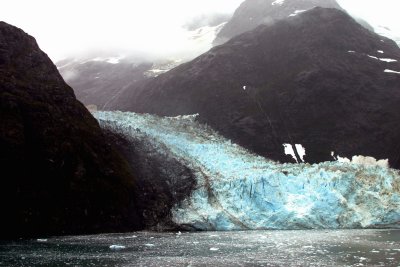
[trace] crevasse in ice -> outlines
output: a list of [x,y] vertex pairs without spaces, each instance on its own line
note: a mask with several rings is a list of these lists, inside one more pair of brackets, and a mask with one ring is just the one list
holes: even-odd
[[195,116],[167,117],[163,118],[151,115],[122,112],[95,112],[95,116],[103,127],[111,127],[116,131],[133,138],[150,142],[156,147],[167,147],[169,153],[192,169],[196,174],[197,186],[188,198],[175,206],[172,212],[174,221],[179,224],[192,226],[197,229],[208,230],[275,229],[334,228],[357,228],[389,225],[400,221],[400,173],[396,170],[374,166],[368,167],[349,163],[329,162],[311,165],[307,163],[295,164],[280,164],[253,154],[219,135],[210,128],[195,121]]

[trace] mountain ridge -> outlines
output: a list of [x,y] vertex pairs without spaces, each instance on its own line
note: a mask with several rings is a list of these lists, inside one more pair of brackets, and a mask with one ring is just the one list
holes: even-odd
[[[318,162],[335,159],[331,154],[349,157],[356,155],[372,156],[378,159],[390,158],[390,166],[399,167],[400,161],[397,147],[400,134],[398,114],[400,77],[394,73],[386,73],[385,69],[399,70],[400,50],[393,41],[369,31],[360,25],[350,16],[339,10],[316,7],[299,15],[279,21],[271,26],[261,25],[252,31],[244,33],[198,57],[192,61],[181,65],[133,90],[127,90],[120,106],[121,110],[170,116],[199,113],[199,120],[210,125],[235,142],[266,157],[286,162],[293,162],[292,157],[283,154],[283,143],[302,144],[306,147],[306,162]],[[393,60],[388,63],[385,58]]]
[[30,36],[20,29],[0,21],[0,107],[1,111],[0,118],[0,165],[2,169],[2,176],[0,189],[2,218],[3,223],[0,232],[0,238],[5,238],[103,232],[108,231],[124,231],[142,228],[140,217],[136,210],[136,188],[134,175],[128,164],[110,142],[100,128],[98,123],[83,105],[75,97],[73,90],[66,84],[54,65],[44,52],[40,50],[34,38]]

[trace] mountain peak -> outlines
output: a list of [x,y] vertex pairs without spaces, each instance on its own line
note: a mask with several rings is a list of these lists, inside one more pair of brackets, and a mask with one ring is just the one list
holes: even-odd
[[306,150],[305,161],[310,162],[319,162],[333,159],[331,151],[350,158],[355,155],[373,156],[378,159],[389,159],[390,165],[399,167],[398,149],[394,145],[400,137],[400,126],[393,122],[400,121],[398,109],[400,105],[400,75],[386,70],[400,71],[400,50],[394,42],[367,30],[342,11],[328,8],[315,8],[297,16],[278,21],[271,25],[262,25],[252,31],[244,33],[217,47],[193,60],[157,77],[140,88],[132,91],[133,97],[123,96],[131,102],[120,108],[125,110],[171,116],[200,113],[199,120],[206,123],[235,142],[259,154],[275,160],[289,162],[293,160],[284,154],[283,144],[301,144]]
[[269,25],[277,20],[284,19],[288,17],[295,16],[305,11],[316,7],[320,7],[342,9],[335,0],[266,0],[245,0],[235,12],[230,21],[222,28],[214,42],[215,45],[222,44],[233,37],[245,32],[253,29],[260,25],[265,24]]

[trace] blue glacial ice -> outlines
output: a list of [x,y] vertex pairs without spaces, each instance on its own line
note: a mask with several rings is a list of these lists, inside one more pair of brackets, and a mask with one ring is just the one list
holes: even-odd
[[295,164],[281,164],[256,155],[224,138],[208,127],[196,122],[194,116],[182,116],[174,118],[124,112],[95,112],[95,116],[103,127],[109,127],[129,137],[150,142],[156,147],[167,147],[169,152],[177,159],[188,166],[196,174],[197,186],[188,198],[175,206],[172,211],[174,222],[203,230],[283,229],[362,228],[392,225],[400,222],[400,175],[397,170],[375,166],[364,166],[350,163],[328,162],[311,165],[307,163]]

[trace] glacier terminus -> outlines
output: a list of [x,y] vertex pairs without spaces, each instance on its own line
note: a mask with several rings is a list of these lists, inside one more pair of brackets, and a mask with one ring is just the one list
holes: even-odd
[[145,142],[180,161],[192,170],[196,177],[196,185],[190,196],[174,206],[172,211],[173,221],[179,225],[184,225],[199,230],[297,229],[331,229],[389,227],[397,226],[400,219],[400,175],[398,170],[377,166],[369,166],[337,162],[325,162],[317,164],[300,163],[296,164],[275,162],[254,154],[224,138],[207,126],[196,122],[195,116],[161,117],[153,115],[114,111],[93,113],[102,127],[107,128],[131,138]]

